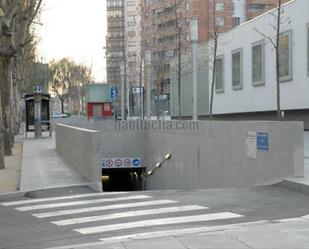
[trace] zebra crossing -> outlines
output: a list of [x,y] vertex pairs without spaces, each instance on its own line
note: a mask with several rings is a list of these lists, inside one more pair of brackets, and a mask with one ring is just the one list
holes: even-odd
[[[139,229],[150,229],[144,234],[148,236],[174,232],[179,233],[181,225],[198,224],[203,223],[203,227],[195,227],[195,229],[205,229],[209,221],[238,219],[244,216],[231,212],[213,212],[210,208],[205,206],[192,204],[188,205],[174,200],[154,197],[148,194],[140,193],[137,194],[125,192],[112,192],[110,193],[95,193],[58,197],[13,201],[0,203],[0,205],[12,208],[19,212],[25,213],[59,227],[66,227],[72,231],[84,236],[91,235],[99,236],[101,241],[106,240],[106,233],[114,232],[115,233],[121,232],[121,236],[117,236],[114,238],[127,238],[139,235],[131,233]],[[155,228],[164,228],[173,225],[173,230],[156,231]],[[182,230],[185,232],[188,228]],[[112,239],[112,236],[107,239]]]

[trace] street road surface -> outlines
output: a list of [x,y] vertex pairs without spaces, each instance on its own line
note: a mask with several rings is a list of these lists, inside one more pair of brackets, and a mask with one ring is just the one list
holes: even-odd
[[242,224],[272,223],[284,219],[303,217],[309,214],[309,196],[278,186],[270,186],[245,189],[227,189],[187,191],[150,191],[140,192],[86,193],[54,197],[40,198],[25,198],[22,194],[0,195],[0,248],[28,249],[44,248],[104,241],[108,242],[121,241],[132,237],[149,238],[170,235],[177,235],[195,232],[204,232],[218,230],[227,227],[232,228]]

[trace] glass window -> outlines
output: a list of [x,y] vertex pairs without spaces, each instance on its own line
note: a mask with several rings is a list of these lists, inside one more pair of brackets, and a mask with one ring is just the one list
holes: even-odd
[[241,49],[237,49],[239,50],[234,50],[232,53],[232,87],[234,90],[241,89],[242,89],[242,51]]
[[254,11],[262,11],[266,9],[267,5],[265,4],[249,4],[249,10]]
[[252,79],[253,85],[259,85],[264,84],[264,41],[259,41],[261,42],[254,43],[252,46]]
[[224,17],[216,17],[216,26],[223,27],[225,22],[224,19]]
[[233,27],[238,27],[236,26],[240,25],[240,17],[233,17]]
[[127,23],[128,27],[132,27],[136,26],[136,22],[134,21],[128,21]]
[[224,57],[222,56],[218,56],[215,62],[215,87],[216,93],[224,92]]
[[186,2],[185,5],[185,10],[189,10],[190,4],[189,6],[189,2]]
[[128,1],[127,4],[127,6],[135,6],[135,1]]
[[292,48],[291,44],[292,38],[292,31],[288,31],[281,34],[279,40],[279,72],[280,80],[283,81],[291,80],[292,78]]
[[224,11],[225,7],[224,3],[216,3],[215,10],[218,11]]

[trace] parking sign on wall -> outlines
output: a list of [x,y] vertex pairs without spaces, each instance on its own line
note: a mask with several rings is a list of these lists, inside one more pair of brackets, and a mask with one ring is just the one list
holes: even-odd
[[137,157],[130,158],[128,157],[126,158],[102,158],[102,160],[101,164],[102,168],[137,168],[142,167],[142,163],[141,158]]

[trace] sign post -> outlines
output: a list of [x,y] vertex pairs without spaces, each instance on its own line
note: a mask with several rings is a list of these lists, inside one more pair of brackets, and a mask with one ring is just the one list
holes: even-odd
[[34,101],[34,122],[35,134],[35,138],[41,138],[42,136],[42,131],[41,116],[42,96],[42,87],[38,85],[33,87]]
[[111,91],[110,94],[113,104],[114,120],[116,120],[116,114],[115,101],[118,97],[118,89],[115,87],[111,87]]

